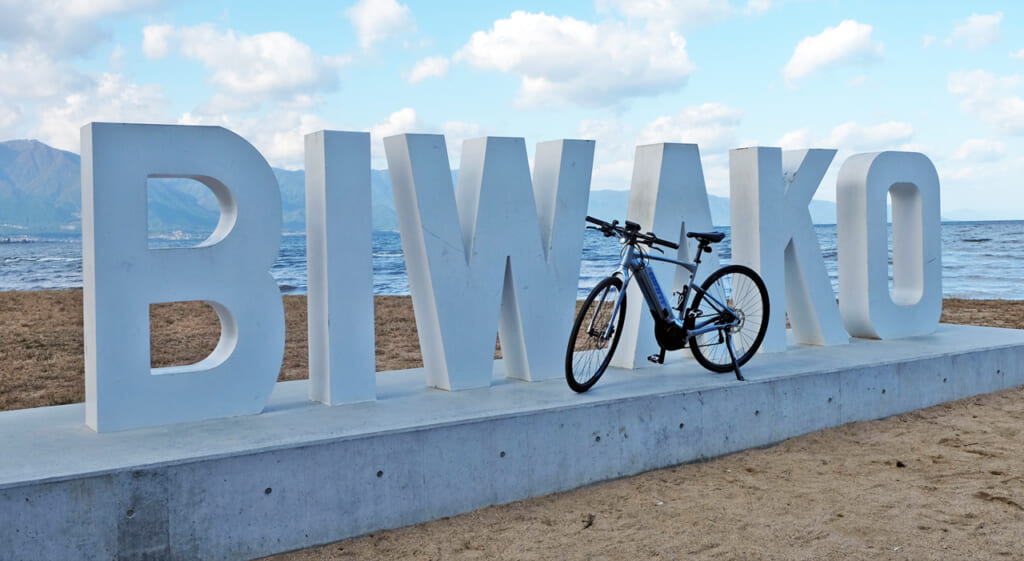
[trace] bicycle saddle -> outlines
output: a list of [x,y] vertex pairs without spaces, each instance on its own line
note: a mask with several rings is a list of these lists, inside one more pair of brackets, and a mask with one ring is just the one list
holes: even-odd
[[701,242],[706,243],[716,243],[722,241],[726,235],[721,232],[709,232],[705,233],[699,232],[688,232],[686,237],[696,239]]

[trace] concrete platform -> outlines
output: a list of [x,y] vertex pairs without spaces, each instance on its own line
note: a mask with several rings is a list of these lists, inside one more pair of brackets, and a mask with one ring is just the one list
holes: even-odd
[[793,347],[786,353],[759,356],[743,370],[749,382],[736,382],[731,374],[712,375],[691,360],[680,359],[636,371],[611,370],[588,394],[576,395],[560,379],[530,384],[504,379],[497,361],[493,388],[452,393],[424,388],[423,373],[417,369],[378,375],[378,401],[334,408],[308,402],[306,382],[279,383],[264,414],[260,415],[98,435],[85,427],[82,404],[0,413],[0,559],[247,559],[419,522],[770,443],[846,422],[879,418],[959,398],[1024,384],[1024,331],[944,325],[934,335],[888,342],[860,340],[834,348]]

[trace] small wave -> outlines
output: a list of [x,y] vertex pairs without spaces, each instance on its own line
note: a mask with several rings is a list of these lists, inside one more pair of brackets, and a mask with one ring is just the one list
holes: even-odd
[[204,240],[209,237],[210,233],[193,233],[176,230],[169,233],[153,234],[149,234],[149,239],[154,240],[179,241]]
[[992,238],[966,238],[961,240],[964,242],[967,243],[978,243],[991,241]]

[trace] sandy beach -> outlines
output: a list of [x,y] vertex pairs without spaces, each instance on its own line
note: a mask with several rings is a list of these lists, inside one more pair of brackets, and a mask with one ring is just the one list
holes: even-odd
[[[416,526],[387,531],[274,557],[281,560],[366,559],[727,559],[1024,559],[1024,437],[1024,388],[1015,388],[875,421],[855,423],[790,439],[769,448],[742,452],[706,462],[676,466],[564,493],[493,507]],[[0,410],[72,403],[84,400],[81,290],[44,292],[0,292]],[[213,310],[200,303],[154,305],[151,322],[154,366],[191,363],[204,357],[215,345],[219,330]],[[409,297],[375,297],[378,371],[420,366],[418,343]],[[1024,329],[1024,301],[946,300],[943,322]],[[306,320],[304,296],[286,296],[287,340],[281,381],[306,377]]]

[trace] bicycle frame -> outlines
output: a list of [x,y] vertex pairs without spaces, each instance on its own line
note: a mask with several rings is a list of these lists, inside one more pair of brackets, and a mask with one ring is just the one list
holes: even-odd
[[[623,248],[619,266],[613,274],[623,280],[622,288],[612,311],[612,318],[617,317],[630,282],[635,278],[651,313],[655,318],[672,323],[684,330],[686,338],[697,336],[731,327],[738,323],[737,316],[729,306],[705,291],[694,282],[700,262],[686,262],[664,257],[655,256],[642,252],[632,244],[626,243]],[[690,281],[683,287],[676,309],[670,306],[655,277],[648,266],[648,260],[666,262],[685,268],[690,274]],[[682,314],[693,291],[699,292],[703,297],[719,314],[713,315],[705,319],[694,318],[694,323],[690,329],[686,330],[684,321],[676,311]],[[719,322],[723,311],[733,318],[728,324]],[[610,321],[603,336],[610,337],[615,321]],[[594,316],[587,330],[592,332]]]

